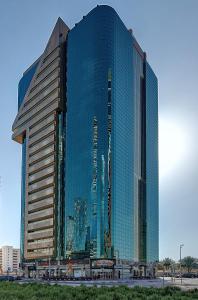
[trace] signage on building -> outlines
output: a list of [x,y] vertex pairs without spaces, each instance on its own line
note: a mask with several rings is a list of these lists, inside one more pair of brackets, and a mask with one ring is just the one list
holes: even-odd
[[[49,266],[49,261],[39,261],[38,264],[38,266]],[[52,266],[57,265],[57,262],[55,261],[50,261],[50,265]]]
[[74,264],[78,264],[76,265],[81,264],[89,264],[89,259],[85,258],[86,259],[68,259],[60,261],[60,265]]
[[24,262],[24,263],[20,265],[24,266],[29,267],[34,267],[35,265],[35,263],[33,262]]
[[98,259],[100,260],[92,260],[91,263],[91,267],[94,268],[113,268],[115,263],[114,260],[102,259]]

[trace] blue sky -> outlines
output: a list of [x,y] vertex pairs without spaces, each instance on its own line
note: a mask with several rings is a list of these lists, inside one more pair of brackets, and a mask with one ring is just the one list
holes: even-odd
[[160,155],[160,257],[170,256],[178,260],[179,253],[179,244],[184,242],[183,255],[198,256],[197,222],[198,202],[198,145],[197,140],[198,118],[198,95],[197,91],[198,77],[198,0],[133,0],[89,1],[47,0],[39,1],[17,0],[0,0],[0,35],[1,39],[0,58],[0,89],[1,93],[0,126],[0,174],[1,178],[0,189],[0,245],[10,244],[19,247],[20,215],[21,146],[11,140],[11,126],[17,111],[17,88],[18,82],[23,72],[43,51],[56,21],[59,15],[70,28],[98,4],[108,4],[114,7],[128,28],[132,28],[137,39],[142,47],[147,53],[147,57],[157,76],[159,81]]

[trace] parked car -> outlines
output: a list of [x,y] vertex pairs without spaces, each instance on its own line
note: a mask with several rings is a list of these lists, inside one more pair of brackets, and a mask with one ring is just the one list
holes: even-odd
[[183,273],[182,276],[184,278],[196,278],[196,274],[192,273]]
[[13,281],[16,279],[12,276],[7,275],[3,276],[0,276],[0,281]]
[[15,278],[15,280],[21,280],[25,277],[17,275]]

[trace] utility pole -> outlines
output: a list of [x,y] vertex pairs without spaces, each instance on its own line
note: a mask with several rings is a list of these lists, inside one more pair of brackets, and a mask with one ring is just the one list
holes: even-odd
[[36,275],[36,279],[40,278],[39,277],[38,268],[38,260],[35,261]]
[[[119,250],[117,249],[118,250],[114,250],[115,255],[114,253],[114,255],[116,258],[116,266],[118,266],[119,262]],[[119,273],[120,275],[120,270],[118,271]]]
[[48,267],[49,277],[49,281],[51,277],[51,262],[50,251],[50,247],[49,249],[49,258],[48,265],[49,269]]
[[184,245],[185,244],[180,244],[180,273],[181,285],[182,283],[182,248]]
[[164,268],[164,264],[163,267],[163,288],[164,286],[164,272],[165,274]]

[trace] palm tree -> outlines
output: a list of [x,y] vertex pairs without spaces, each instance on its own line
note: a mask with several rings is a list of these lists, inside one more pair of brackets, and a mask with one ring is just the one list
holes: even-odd
[[168,258],[165,258],[162,262],[162,263],[165,268],[166,272],[168,272],[171,266],[172,267],[173,266],[175,262],[170,258],[166,257]]
[[164,268],[165,266],[166,272],[174,262],[172,259],[167,257],[168,258],[166,258],[162,261]]
[[196,259],[190,256],[187,256],[183,258],[182,261],[182,265],[186,267],[187,268],[187,272],[190,273],[194,265],[195,265]]

